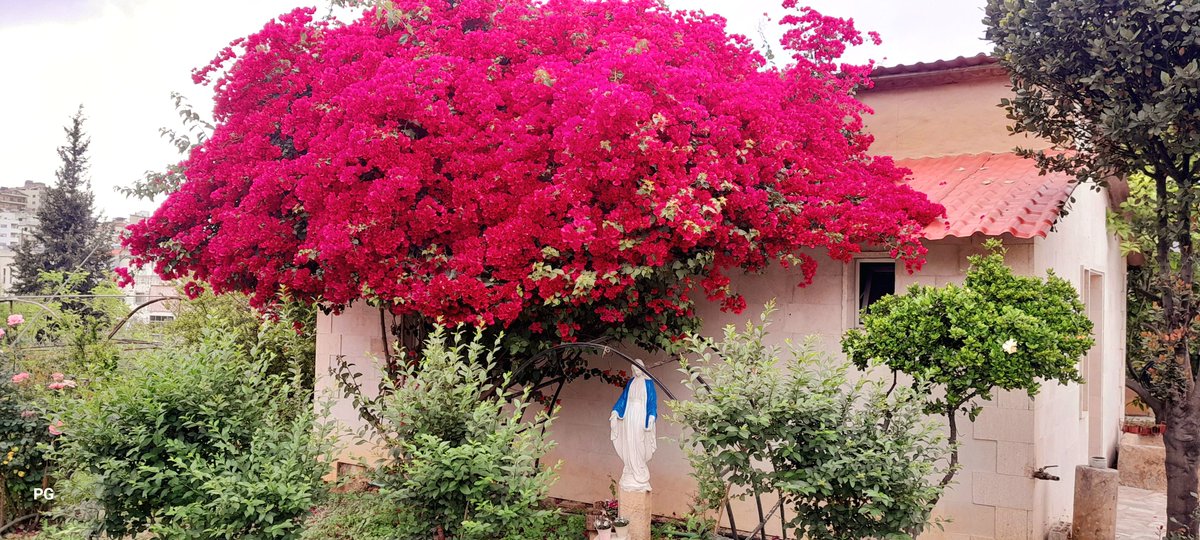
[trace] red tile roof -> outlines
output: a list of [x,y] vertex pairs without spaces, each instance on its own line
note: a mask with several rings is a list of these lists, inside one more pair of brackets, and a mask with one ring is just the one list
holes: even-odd
[[876,67],[871,74],[872,84],[870,88],[864,88],[863,91],[880,91],[965,82],[984,79],[1008,77],[1008,72],[999,64],[997,59],[986,54],[981,54],[973,56],[903,65]]
[[1019,238],[1045,237],[1060,214],[1062,206],[1076,185],[1073,177],[1058,172],[1041,176],[1034,162],[1012,154],[979,154],[897,160],[897,165],[913,170],[909,185],[947,208],[947,222],[927,225],[923,235],[926,239],[935,240],[948,236],[969,237],[977,233],[993,236],[1007,233]]
[[912,64],[903,64],[891,66],[878,66],[872,72],[872,77],[877,77],[908,74],[932,72],[995,64],[999,61],[994,57],[986,53],[980,53],[973,56],[960,56],[956,58],[939,60],[928,62],[919,62]]

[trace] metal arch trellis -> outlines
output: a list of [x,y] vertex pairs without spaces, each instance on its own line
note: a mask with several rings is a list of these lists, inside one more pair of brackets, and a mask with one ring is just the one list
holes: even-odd
[[[128,299],[127,295],[99,294],[56,294],[54,295],[28,295],[0,297],[0,303],[6,303],[10,313],[14,312],[16,304],[31,305],[45,312],[52,318],[56,318],[62,315],[61,311],[43,303],[32,299],[80,298],[97,298]],[[115,338],[116,334],[128,323],[137,312],[151,305],[161,302],[172,300],[184,300],[178,296],[161,296],[135,306],[128,314],[115,324],[113,328],[106,334],[104,341],[117,341],[128,344],[149,346],[153,348],[161,344],[153,342],[138,340],[119,340]],[[29,347],[31,349],[43,349],[62,348],[61,344],[46,345]]]
[[[588,351],[599,351],[604,354],[612,354],[643,373],[672,400],[679,399],[648,370],[663,365],[668,362],[663,362],[647,367],[640,365],[637,359],[615,348],[598,341],[583,341],[585,342],[564,343],[542,351],[517,365],[513,372],[519,374],[532,367],[541,360],[551,358],[564,352],[582,354]],[[761,493],[755,492],[754,496],[759,523],[744,539],[754,539],[757,534],[760,540],[768,540],[766,529],[768,522],[778,513],[780,520],[782,539],[788,540],[786,512],[783,507],[784,497],[783,493],[777,493],[778,500],[770,510],[765,512]],[[552,416],[563,389],[569,381],[565,374],[537,384],[530,390],[538,390],[552,385],[556,386],[553,396],[545,405],[547,417]],[[735,538],[741,538],[736,523],[730,498],[726,496],[725,505],[725,514],[729,523],[729,530]],[[712,387],[702,378],[698,380],[707,390]],[[546,427],[543,422],[541,428],[544,435]],[[720,527],[719,520],[716,526]]]
[[[51,318],[56,318],[62,315],[61,311],[55,309],[43,303],[31,299],[60,298],[103,298],[126,299],[126,295],[96,295],[92,294],[70,295],[59,294],[61,295],[29,295],[4,297],[0,298],[0,303],[7,303],[9,313],[14,313],[16,304],[30,305],[46,312]],[[117,323],[105,337],[105,341],[113,341],[115,336],[126,323],[139,311],[153,304],[169,300],[183,300],[177,296],[165,296],[141,303]],[[23,522],[36,519],[43,515],[40,511],[21,516],[7,523],[0,523],[0,536],[10,529]],[[130,341],[130,343],[158,346],[154,342]],[[63,345],[53,345],[46,347],[33,347],[36,348],[59,348]]]
[[151,305],[169,300],[178,300],[182,302],[183,298],[178,296],[164,296],[143,303],[137,306],[120,321],[116,324],[106,337],[106,340],[111,340],[138,311]]

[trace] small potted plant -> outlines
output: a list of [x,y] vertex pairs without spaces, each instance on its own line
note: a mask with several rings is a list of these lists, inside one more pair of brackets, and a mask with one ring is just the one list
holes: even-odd
[[618,517],[612,521],[613,528],[616,535],[616,540],[625,540],[627,537],[627,528],[630,522],[628,518],[622,517]]
[[607,516],[600,516],[594,523],[597,533],[596,540],[613,540],[612,533],[613,522],[609,520]]

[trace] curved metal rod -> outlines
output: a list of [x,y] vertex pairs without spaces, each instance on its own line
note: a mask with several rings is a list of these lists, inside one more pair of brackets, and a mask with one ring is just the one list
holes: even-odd
[[639,370],[655,383],[671,400],[677,400],[674,394],[643,366],[638,364],[638,360],[612,347],[594,342],[578,342],[576,343],[563,343],[541,352],[531,357],[519,365],[514,372],[520,373],[526,370],[530,365],[541,357],[561,350],[580,349],[596,349],[606,353],[612,353],[629,363],[633,367]]
[[0,301],[9,303],[10,311],[11,312],[13,303],[20,303],[34,305],[48,312],[52,315],[56,316],[60,314],[59,312],[41,303],[17,297],[10,297],[6,298],[0,298]]
[[168,300],[183,300],[183,297],[173,296],[166,296],[148,301],[136,307],[111,330],[105,339],[110,341],[115,335],[132,317],[135,314],[142,309],[156,303]]

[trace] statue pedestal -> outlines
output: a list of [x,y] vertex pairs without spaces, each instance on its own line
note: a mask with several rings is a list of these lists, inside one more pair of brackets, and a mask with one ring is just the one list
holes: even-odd
[[618,493],[619,515],[628,519],[630,523],[626,529],[627,533],[626,540],[651,540],[652,492],[631,492],[620,489]]

